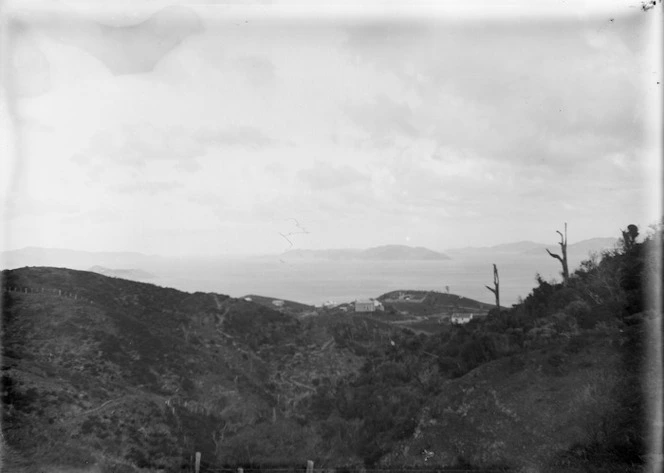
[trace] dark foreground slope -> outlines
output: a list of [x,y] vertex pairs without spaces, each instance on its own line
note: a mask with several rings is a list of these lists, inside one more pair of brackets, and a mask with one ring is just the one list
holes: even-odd
[[652,415],[654,405],[661,405],[661,368],[650,355],[661,348],[661,316],[647,290],[662,280],[661,227],[642,243],[626,236],[621,248],[603,254],[601,259],[585,261],[571,276],[566,284],[538,281],[538,285],[523,303],[500,313],[492,311],[486,321],[474,322],[437,337],[438,344],[429,344],[425,350],[438,355],[439,367],[447,366],[451,376],[441,384],[440,390],[424,403],[412,435],[380,458],[382,463],[445,464],[452,462],[488,467],[505,466],[521,471],[536,472],[615,472],[658,471],[661,467],[661,445],[653,445],[652,429],[661,429]]
[[649,282],[661,278],[661,256],[653,251],[660,231],[643,243],[625,242],[623,248],[604,254],[600,260],[587,261],[575,271],[566,284],[538,280],[538,284],[523,302],[508,310],[491,310],[487,317],[428,336],[405,331],[365,354],[366,361],[361,372],[316,395],[311,413],[329,426],[329,441],[354,445],[354,451],[367,465],[436,467],[449,465],[528,472],[636,472],[658,455],[651,456],[647,404],[661,401],[661,390],[656,389],[662,371],[648,357],[649,342],[662,343],[654,332],[662,315],[650,308],[646,294]]
[[[580,266],[565,284],[539,280],[529,297],[509,310],[491,310],[488,316],[429,335],[394,327],[390,323],[357,314],[327,311],[301,319],[261,305],[216,294],[191,294],[69,269],[31,268],[3,272],[3,434],[11,471],[58,471],[44,466],[82,467],[86,473],[172,471],[191,467],[189,460],[195,450],[203,452],[203,466],[301,464],[311,458],[319,467],[362,466],[478,467],[490,471],[593,473],[640,471],[649,458],[646,404],[662,372],[648,363],[645,341],[661,316],[645,303],[648,277],[662,277],[652,251],[653,237],[642,243],[624,241],[624,247]],[[661,230],[654,237],[661,244]]]
[[3,432],[6,443],[5,461],[13,462],[13,467],[38,468],[48,465],[80,466],[96,465],[111,472],[139,468],[178,470],[196,450],[203,452],[203,461],[246,461],[244,447],[265,462],[276,446],[256,448],[232,443],[252,428],[279,439],[282,454],[287,456],[295,450],[308,454],[304,444],[317,438],[295,427],[297,401],[311,393],[316,376],[333,380],[358,367],[357,356],[328,342],[325,351],[320,348],[327,340],[325,332],[313,337],[297,319],[253,303],[216,294],[188,293],[81,271],[51,268],[26,268],[3,272]]

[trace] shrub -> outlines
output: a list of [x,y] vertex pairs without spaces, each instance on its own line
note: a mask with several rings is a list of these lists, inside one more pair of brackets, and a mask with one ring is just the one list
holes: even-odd
[[574,317],[563,312],[556,312],[551,318],[553,326],[558,335],[569,336],[576,335],[578,332],[578,328],[577,321]]
[[581,300],[574,300],[567,305],[564,309],[564,312],[574,317],[578,321],[589,315],[591,313],[591,309],[589,304]]

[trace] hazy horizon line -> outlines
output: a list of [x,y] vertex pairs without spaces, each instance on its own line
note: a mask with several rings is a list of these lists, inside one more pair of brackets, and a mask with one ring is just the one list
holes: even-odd
[[[531,244],[547,246],[557,246],[560,242],[554,241],[548,243],[531,240],[518,240],[483,246],[449,247],[442,249],[437,249],[421,245],[409,245],[393,243],[380,244],[363,247],[328,247],[324,248],[298,247],[289,248],[279,252],[248,252],[214,253],[203,254],[197,253],[166,255],[159,253],[147,253],[136,250],[115,250],[105,249],[95,250],[58,247],[50,247],[30,245],[16,248],[1,248],[0,252],[5,253],[29,250],[60,251],[67,251],[83,253],[99,253],[132,254],[139,256],[156,257],[189,257],[193,258],[202,257],[253,257],[276,256],[293,251],[361,251],[373,248],[390,247],[422,248],[441,253],[453,251],[480,249],[489,249],[503,246],[521,244]],[[618,241],[619,237],[600,236],[567,243],[569,246],[593,240],[612,239]]]

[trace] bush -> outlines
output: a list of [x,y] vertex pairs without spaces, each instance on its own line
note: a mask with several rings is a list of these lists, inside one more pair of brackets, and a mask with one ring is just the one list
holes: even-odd
[[580,300],[574,300],[567,305],[564,309],[564,312],[570,315],[575,318],[579,321],[588,316],[591,312],[591,308],[589,304],[584,301]]
[[578,329],[577,320],[572,316],[564,312],[557,312],[551,317],[554,328],[558,335],[567,336],[567,337],[572,336],[578,334]]

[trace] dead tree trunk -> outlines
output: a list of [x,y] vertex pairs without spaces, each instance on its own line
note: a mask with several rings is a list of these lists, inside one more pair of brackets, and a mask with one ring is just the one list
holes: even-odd
[[499,311],[500,311],[500,305],[499,282],[499,275],[496,264],[493,264],[494,280],[494,288],[488,287],[490,286],[485,286],[487,289],[494,293],[496,302],[496,306]]
[[556,231],[560,236],[561,242],[560,240],[559,244],[561,248],[562,258],[560,255],[552,253],[547,249],[548,254],[552,257],[559,260],[562,266],[563,285],[568,283],[569,275],[567,255],[567,222],[564,226],[565,230],[564,236],[560,231]]

